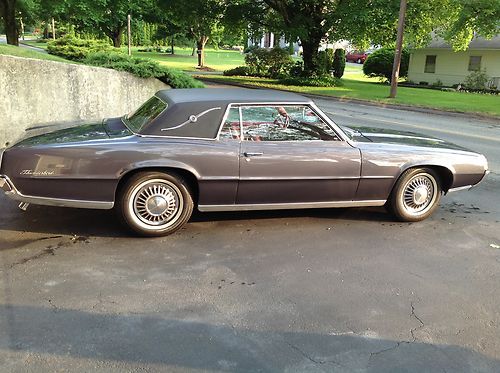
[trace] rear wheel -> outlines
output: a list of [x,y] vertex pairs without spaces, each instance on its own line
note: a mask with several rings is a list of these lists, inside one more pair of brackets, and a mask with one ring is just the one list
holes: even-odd
[[145,236],[161,236],[170,234],[181,228],[189,219],[193,210],[193,200],[186,183],[180,176],[157,172],[144,172],[133,176],[123,187],[118,197],[117,211],[124,224],[135,233]]
[[406,221],[420,221],[425,219],[431,215],[437,207],[441,197],[442,191],[439,177],[432,169],[422,168],[418,168],[405,171],[397,182],[390,197],[388,206],[390,210],[399,220]]

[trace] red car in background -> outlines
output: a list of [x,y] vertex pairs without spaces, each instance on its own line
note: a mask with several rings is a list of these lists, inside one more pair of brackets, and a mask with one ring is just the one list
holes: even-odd
[[346,56],[346,60],[347,62],[351,62],[360,63],[360,64],[364,63],[369,54],[368,52],[364,52],[356,51],[352,53],[348,53]]

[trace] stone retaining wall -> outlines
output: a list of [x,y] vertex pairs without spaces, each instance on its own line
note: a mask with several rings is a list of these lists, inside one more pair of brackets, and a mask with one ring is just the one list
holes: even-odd
[[121,72],[103,68],[57,62],[0,55],[0,148],[22,136],[26,129],[44,123],[91,120],[122,115],[134,109],[157,91],[169,87],[156,79],[142,79],[125,72]]

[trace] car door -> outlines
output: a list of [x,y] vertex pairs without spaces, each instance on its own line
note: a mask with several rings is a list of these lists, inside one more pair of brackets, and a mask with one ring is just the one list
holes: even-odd
[[341,139],[329,125],[308,105],[248,105],[239,107],[242,127],[240,162],[240,176],[236,204],[266,204],[353,201],[359,181],[361,164],[360,152]]

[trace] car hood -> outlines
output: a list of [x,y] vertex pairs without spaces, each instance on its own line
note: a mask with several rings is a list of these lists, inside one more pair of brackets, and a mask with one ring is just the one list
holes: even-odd
[[96,122],[80,122],[78,123],[72,122],[33,127],[27,130],[27,135],[13,146],[17,147],[45,145],[82,142],[107,139],[117,137],[127,136],[132,134],[125,126],[120,118],[112,118]]
[[455,144],[433,137],[412,132],[400,131],[387,129],[357,126],[351,126],[342,128],[353,141],[360,142],[385,143],[411,146],[439,148],[465,151],[469,151],[469,150]]

